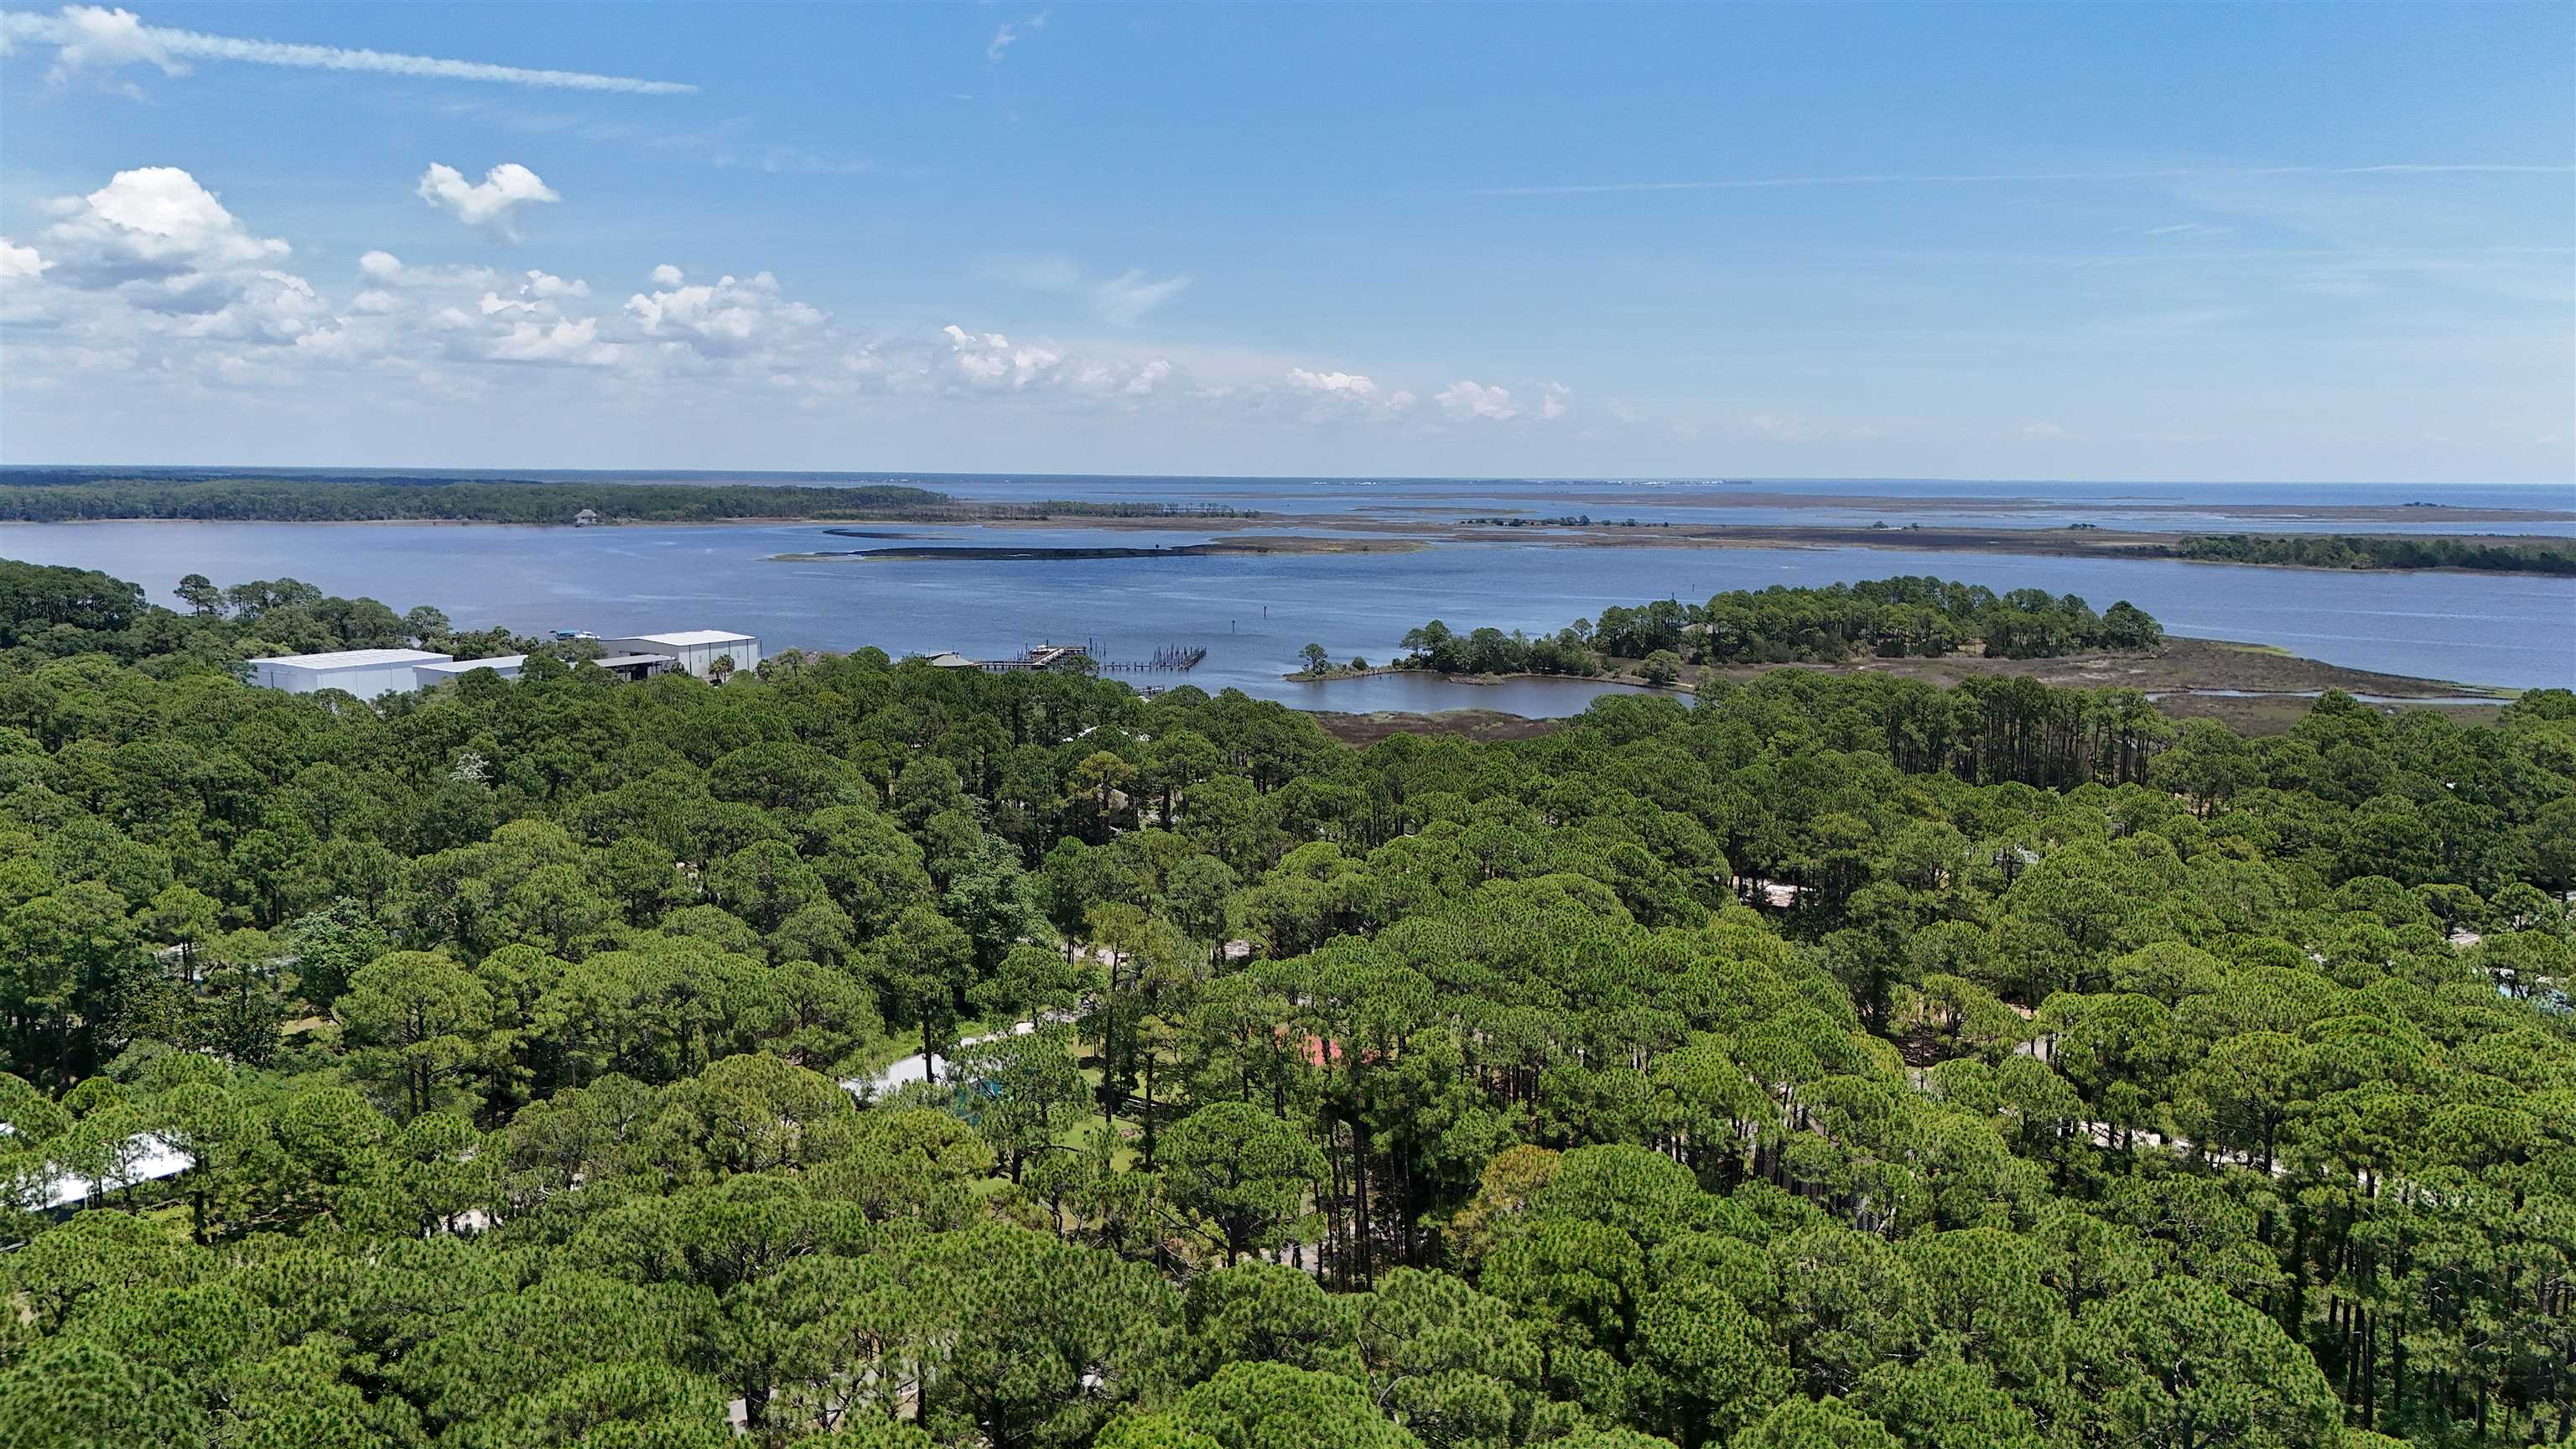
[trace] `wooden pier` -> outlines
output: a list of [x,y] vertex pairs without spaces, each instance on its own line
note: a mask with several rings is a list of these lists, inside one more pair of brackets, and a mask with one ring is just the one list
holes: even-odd
[[1060,645],[1042,644],[1029,648],[1020,658],[968,661],[985,672],[1012,672],[1077,668],[1087,662],[1095,671],[1127,673],[1188,672],[1206,658],[1206,647],[1172,645],[1159,648],[1145,661],[1095,661],[1087,644]]
[[1139,662],[1102,662],[1098,667],[1104,671],[1139,673],[1150,672],[1187,672],[1204,660],[1208,650],[1202,646],[1166,646],[1156,650],[1148,660]]

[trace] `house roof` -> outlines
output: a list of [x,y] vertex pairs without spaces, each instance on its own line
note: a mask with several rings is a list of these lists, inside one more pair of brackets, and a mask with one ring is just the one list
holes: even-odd
[[522,667],[528,656],[521,654],[466,660],[452,660],[441,663],[426,663],[418,666],[439,673],[462,674],[477,669],[488,668],[498,670]]
[[277,665],[323,670],[374,667],[398,664],[418,665],[450,662],[451,655],[420,650],[391,648],[368,648],[283,656],[271,656],[252,659],[250,663]]
[[680,647],[757,642],[753,636],[732,631],[701,629],[626,636],[629,640]]

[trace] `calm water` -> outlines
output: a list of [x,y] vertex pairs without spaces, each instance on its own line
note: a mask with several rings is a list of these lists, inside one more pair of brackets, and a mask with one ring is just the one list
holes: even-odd
[[[2338,573],[2182,563],[1851,549],[1717,550],[1477,544],[1392,555],[1239,555],[1056,562],[771,562],[774,553],[870,546],[811,526],[553,528],[152,522],[0,526],[0,557],[95,568],[142,583],[161,600],[180,576],[197,571],[223,582],[293,575],[333,593],[373,596],[399,609],[431,603],[467,627],[502,623],[527,633],[578,627],[609,635],[697,627],[745,629],[771,648],[880,646],[897,655],[953,648],[975,657],[1005,656],[1037,642],[1090,642],[1099,658],[1140,660],[1162,645],[1206,645],[1209,658],[1189,676],[1130,676],[1140,683],[1186,681],[1308,703],[1329,692],[1333,708],[1498,707],[1489,688],[1457,685],[1455,697],[1378,704],[1367,691],[1431,684],[1296,686],[1278,678],[1313,641],[1337,658],[1387,659],[1408,629],[1436,616],[1455,626],[1550,631],[1613,604],[1704,599],[1719,590],[1921,574],[2085,596],[2099,608],[2125,598],[2157,615],[2173,633],[2263,642],[2345,666],[2479,684],[2534,687],[2576,684],[2576,580],[2449,573]],[[942,542],[1069,546],[1137,544],[1139,535],[1106,530],[977,528],[918,531]],[[1177,545],[1200,536],[1156,531],[1149,541]]]

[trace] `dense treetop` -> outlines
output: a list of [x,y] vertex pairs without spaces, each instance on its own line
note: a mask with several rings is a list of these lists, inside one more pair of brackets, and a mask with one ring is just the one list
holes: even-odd
[[[2576,1028],[2566,1000],[2576,862],[2576,694],[2529,693],[2491,730],[2329,698],[2279,739],[2169,723],[2133,694],[1781,671],[1678,701],[1611,697],[1552,735],[1505,745],[1403,735],[1355,752],[1278,705],[1068,677],[785,654],[720,686],[673,675],[630,686],[562,660],[378,703],[250,689],[225,667],[282,610],[297,628],[385,627],[367,608],[317,600],[156,613],[111,580],[39,570],[0,578],[0,1170],[24,1204],[62,1167],[110,1178],[154,1141],[186,1156],[185,1174],[9,1228],[16,1314],[0,1315],[0,1440],[40,1445],[621,1446],[813,1445],[1132,1449],[1729,1449],[2496,1445],[2563,1441],[2576,1397]],[[876,1091],[876,1071],[925,1041],[950,1058],[933,1083]]]
[[1987,658],[2047,658],[2088,651],[2151,649],[2163,636],[2154,618],[2123,600],[2099,615],[2082,598],[2021,589],[2002,594],[1983,586],[1912,576],[1817,587],[1773,586],[1757,591],[1727,590],[1696,606],[1673,600],[1605,609],[1597,621],[1579,620],[1556,634],[1531,638],[1486,627],[1461,635],[1438,619],[1408,633],[1403,642],[1415,664],[1449,673],[1600,673],[1605,660],[1647,660],[1661,653],[1681,663],[1722,665],[1841,661],[1855,656],[1938,657],[1978,642]]
[[2349,569],[2458,569],[2576,575],[2576,544],[2563,540],[2538,540],[2505,544],[2433,536],[2301,535],[2273,536],[2234,534],[2188,536],[2164,551],[2173,556],[2197,561]]

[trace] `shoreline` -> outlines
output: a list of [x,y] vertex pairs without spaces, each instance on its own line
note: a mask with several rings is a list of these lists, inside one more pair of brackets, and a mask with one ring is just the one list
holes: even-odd
[[[1697,693],[1697,683],[1714,680],[1744,683],[1776,670],[1801,669],[1840,675],[1874,673],[1918,680],[1944,688],[1977,678],[2030,677],[2053,687],[2137,689],[2157,711],[2178,723],[2210,718],[2246,734],[2279,734],[2306,715],[2322,691],[2342,691],[2382,714],[2409,708],[2433,708],[2462,723],[2489,723],[2521,690],[2355,669],[2295,655],[2272,646],[2174,635],[2153,651],[2081,653],[2049,659],[1992,659],[1965,653],[1933,658],[1863,658],[1837,662],[1686,667],[1686,684],[1651,692],[1678,700]],[[1391,673],[1420,674],[1464,686],[1522,680],[1643,686],[1643,681],[1627,670],[1592,676],[1537,674],[1450,676],[1427,670],[1378,671],[1368,675],[1281,678],[1315,686]],[[1307,712],[1362,721],[1400,714],[1425,722],[1382,731],[1455,732],[1436,717],[1462,713],[1553,727],[1554,723],[1468,705],[1452,711],[1343,711],[1317,707]]]

